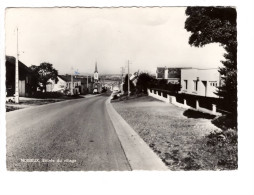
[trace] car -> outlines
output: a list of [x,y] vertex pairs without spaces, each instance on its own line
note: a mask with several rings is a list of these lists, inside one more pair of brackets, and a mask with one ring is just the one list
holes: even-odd
[[6,102],[10,102],[9,103],[13,102],[14,104],[15,100],[15,97],[13,96],[8,96],[10,97],[6,97]]

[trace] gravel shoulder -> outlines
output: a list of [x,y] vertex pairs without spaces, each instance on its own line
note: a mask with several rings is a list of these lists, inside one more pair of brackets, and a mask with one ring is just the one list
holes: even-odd
[[159,156],[168,167],[172,170],[217,170],[217,158],[214,156],[206,149],[205,136],[214,131],[219,129],[211,123],[211,119],[193,118],[189,118],[183,115],[185,110],[170,104],[166,104],[151,97],[144,96],[134,99],[116,102],[111,102],[116,110],[144,140]]

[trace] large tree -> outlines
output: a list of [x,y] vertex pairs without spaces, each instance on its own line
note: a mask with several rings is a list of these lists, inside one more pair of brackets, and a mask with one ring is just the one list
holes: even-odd
[[221,75],[222,81],[222,85],[218,89],[217,94],[221,97],[223,97],[224,101],[227,105],[228,109],[236,116],[237,110],[237,37],[236,18],[237,16],[236,9],[232,7],[188,7],[186,10],[186,14],[188,17],[185,23],[185,29],[191,33],[189,40],[189,44],[197,47],[201,47],[207,44],[214,43],[218,43],[223,46],[226,52],[224,55],[225,60],[221,62],[225,65],[219,69]]
[[142,92],[147,93],[147,88],[151,88],[155,87],[156,83],[155,79],[150,75],[147,73],[141,73],[138,75],[136,89],[137,87],[138,92]]
[[58,77],[57,79],[58,73],[59,72],[55,69],[54,69],[52,64],[51,63],[43,62],[38,66],[32,65],[30,68],[30,69],[32,72],[32,84],[33,88],[36,88],[33,90],[36,90],[38,86],[41,90],[47,91],[46,90],[46,86],[48,83],[49,79],[51,79],[55,81],[57,84],[58,80]]

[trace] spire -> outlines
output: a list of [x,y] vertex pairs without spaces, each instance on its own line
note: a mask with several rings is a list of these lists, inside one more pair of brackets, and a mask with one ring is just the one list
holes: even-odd
[[97,65],[97,61],[95,64],[95,74],[97,72],[98,74]]

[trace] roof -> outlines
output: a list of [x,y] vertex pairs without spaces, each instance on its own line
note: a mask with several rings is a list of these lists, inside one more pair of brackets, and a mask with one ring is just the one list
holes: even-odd
[[[16,63],[16,58],[12,56],[6,56],[6,63],[7,61],[6,66],[8,64],[15,65]],[[30,72],[30,70],[25,64],[20,61],[19,62],[19,68],[21,68],[25,70]]]
[[[66,75],[68,74],[64,75],[58,75],[60,78],[67,82],[71,82],[71,75]],[[73,75],[73,82],[77,82],[83,80],[80,78],[75,78],[75,75]]]
[[174,66],[176,67],[157,67],[157,70],[161,70],[170,69],[192,69],[192,67],[180,67]]

